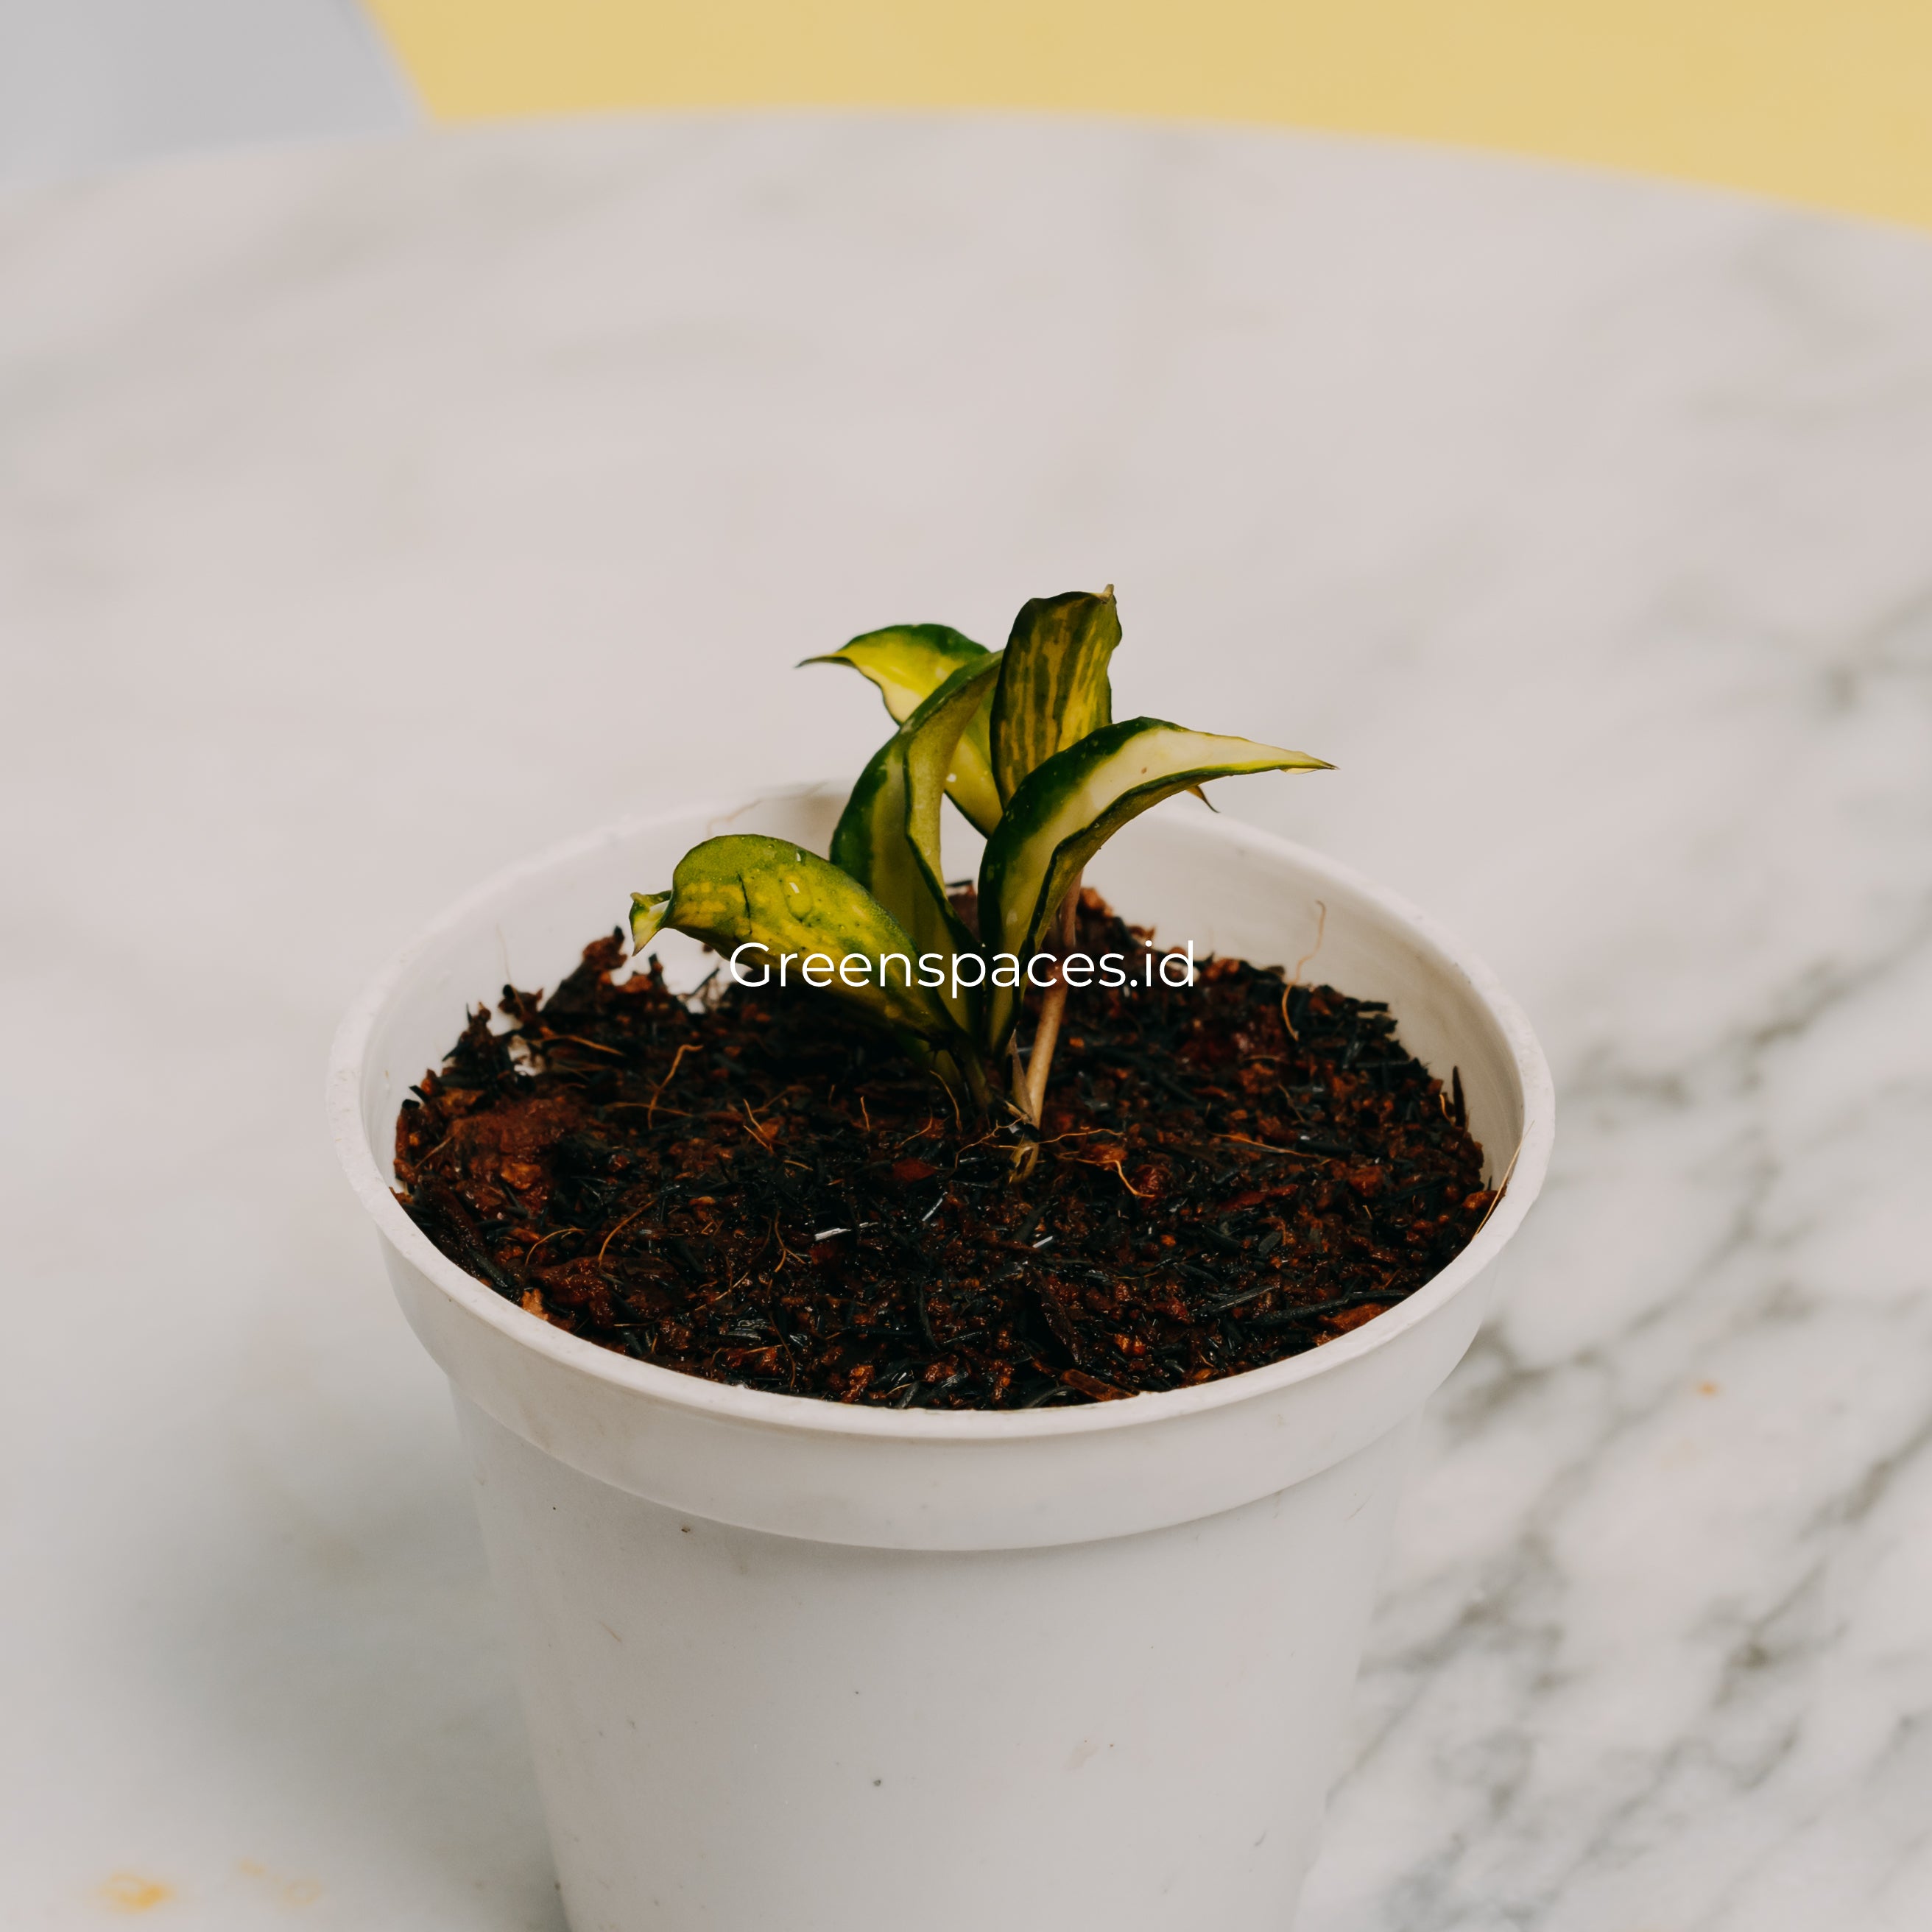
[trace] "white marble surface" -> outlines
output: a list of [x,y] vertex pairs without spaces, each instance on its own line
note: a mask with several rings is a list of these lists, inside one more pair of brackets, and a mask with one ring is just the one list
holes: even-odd
[[1508,1269],[1507,1306],[1433,1409],[1303,1932],[1904,1932],[1932,1922],[1932,241],[1669,189],[1414,151],[1234,134],[783,118],[586,125],[183,165],[0,202],[0,633],[5,639],[6,1305],[0,1920],[52,1929],[109,1922],[116,1872],[170,1887],[154,1925],[555,1928],[560,1920],[438,1378],[395,1316],[321,1130],[319,1076],[333,1018],[364,974],[430,910],[508,857],[711,776],[854,770],[877,722],[841,680],[781,668],[865,626],[935,616],[992,635],[1024,595],[1112,579],[1124,598],[1124,702],[1310,746],[1342,767],[1318,783],[1225,788],[1224,802],[1339,853],[1433,909],[1493,961],[1540,1024],[1566,1106],[1554,1182]]

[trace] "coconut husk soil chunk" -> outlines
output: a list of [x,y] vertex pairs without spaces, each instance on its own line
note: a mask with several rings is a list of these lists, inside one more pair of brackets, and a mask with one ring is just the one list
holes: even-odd
[[1128,985],[1085,988],[1067,1000],[1046,1110],[1036,1127],[1001,1110],[976,1112],[860,1016],[808,991],[740,986],[720,974],[695,998],[668,991],[654,960],[633,971],[620,937],[597,940],[550,997],[505,988],[497,1022],[481,1009],[398,1118],[398,1198],[449,1258],[533,1315],[599,1345],[688,1374],[787,1394],[879,1406],[1002,1409],[1118,1400],[1241,1372],[1322,1345],[1396,1305],[1455,1258],[1492,1204],[1455,1077],[1445,1086],[1406,1052],[1384,1008],[1236,959],[1204,962],[1191,985],[1140,984],[1154,942],[1083,891],[1070,937],[1079,950],[1128,956]]

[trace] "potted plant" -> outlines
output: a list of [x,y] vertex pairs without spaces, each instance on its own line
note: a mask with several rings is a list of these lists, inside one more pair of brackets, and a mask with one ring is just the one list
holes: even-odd
[[[371,986],[344,1022],[331,1080],[335,1134],[412,1325],[452,1379],[496,1584],[513,1620],[524,1700],[568,1912],[576,1930],[656,1928],[1285,1928],[1307,1866],[1415,1415],[1468,1345],[1484,1311],[1480,1277],[1540,1185],[1552,1127],[1549,1077],[1528,1028],[1492,979],[1420,915],[1315,854],[1224,820],[1139,815],[1160,800],[1233,773],[1318,768],[1307,755],[1112,715],[1108,663],[1120,634],[1112,592],[1034,600],[997,654],[938,626],[872,632],[832,654],[878,684],[897,727],[846,800],[826,788],[748,794],[614,828],[509,873],[447,914]],[[694,997],[643,956],[670,929],[712,948],[718,974]],[[946,884],[939,821],[946,796],[986,840],[974,889]],[[634,959],[597,932],[623,892],[670,877],[631,901]],[[495,1024],[468,1005],[507,965],[512,986]],[[1179,947],[1123,925],[1085,876]],[[1250,960],[1301,960],[1319,950],[1324,982]]]

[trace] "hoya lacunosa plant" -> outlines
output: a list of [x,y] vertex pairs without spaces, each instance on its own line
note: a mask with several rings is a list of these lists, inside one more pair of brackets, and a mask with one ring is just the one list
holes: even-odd
[[[1002,1064],[1010,1059],[1012,1106],[1037,1124],[1067,988],[1054,962],[1070,942],[1082,869],[1121,826],[1162,800],[1226,776],[1327,767],[1309,754],[1143,718],[1114,722],[1108,665],[1122,634],[1112,589],[1030,600],[997,653],[940,625],[903,626],[867,633],[817,662],[850,664],[877,686],[898,728],[860,776],[824,860],[787,841],[745,834],[714,837],[693,848],[676,866],[670,891],[634,895],[631,932],[639,950],[667,926],[732,957],[740,974],[820,986],[889,1029],[960,1097],[994,1105]],[[986,840],[978,876],[976,935],[948,899],[940,860],[942,800],[947,797]],[[1022,1060],[1016,1037],[1028,985],[1045,988],[1030,1054]]]

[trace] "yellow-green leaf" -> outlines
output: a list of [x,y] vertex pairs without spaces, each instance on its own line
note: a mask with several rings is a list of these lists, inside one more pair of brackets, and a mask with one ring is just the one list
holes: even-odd
[[[802,661],[804,664],[846,664],[876,685],[895,723],[905,722],[923,702],[958,670],[986,662],[994,654],[947,626],[926,624],[887,627],[854,638],[837,651]],[[1000,795],[992,778],[989,749],[988,693],[958,737],[945,788],[967,818],[982,834],[989,833],[1000,816]]]
[[[974,944],[946,901],[940,858],[940,802],[960,736],[972,716],[980,711],[998,668],[991,656],[962,667],[914,712],[869,763],[854,790],[831,841],[830,859],[860,882],[898,920],[921,950],[948,954]],[[969,1027],[976,1010],[976,997],[964,988],[955,992],[950,981],[944,996],[958,1024]]]
[[[848,872],[788,842],[751,834],[710,838],[687,852],[676,867],[670,892],[634,896],[632,927],[634,945],[640,950],[664,926],[694,937],[728,959],[738,956],[737,977],[754,982],[767,970],[774,983],[817,985],[887,1024],[949,1049],[964,1043],[944,1003],[917,983],[916,950],[902,926]],[[863,973],[848,960],[866,961]]]
[[847,664],[856,670],[877,686],[895,723],[903,723],[929,695],[964,664],[991,655],[984,647],[949,626],[934,623],[890,626],[856,637],[837,651],[803,659],[801,666],[820,663]]
[[1022,608],[1003,656],[999,681],[990,707],[989,752],[999,799],[1004,806],[1038,766],[1112,720],[1108,663],[1122,634],[1112,588],[1101,594],[1075,592],[1030,600]]
[[[1137,814],[1174,794],[1220,777],[1265,771],[1326,769],[1326,762],[1306,754],[1240,739],[1198,733],[1144,717],[1104,727],[1040,765],[1009,800],[1001,824],[988,843],[980,871],[979,906],[982,946],[988,953],[1008,952],[1024,960],[1037,950],[1046,928],[1085,865],[1114,832]],[[990,1058],[1004,1048],[1018,1016],[1018,994],[1010,989],[988,988],[982,1035]]]

